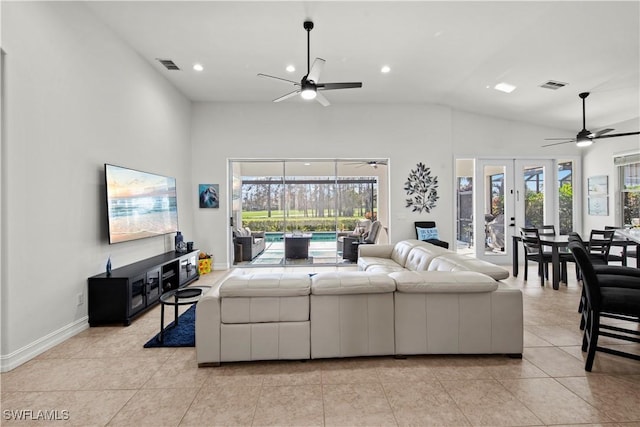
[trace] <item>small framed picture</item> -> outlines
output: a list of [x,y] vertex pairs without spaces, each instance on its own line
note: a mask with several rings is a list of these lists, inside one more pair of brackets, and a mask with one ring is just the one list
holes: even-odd
[[219,184],[199,184],[198,188],[199,198],[199,208],[219,208]]
[[608,175],[601,175],[599,176],[593,176],[588,178],[588,214],[594,216],[609,216],[608,207]]

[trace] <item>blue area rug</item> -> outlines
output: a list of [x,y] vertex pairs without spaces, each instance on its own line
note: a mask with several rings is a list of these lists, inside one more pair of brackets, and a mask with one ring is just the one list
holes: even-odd
[[145,348],[160,347],[195,347],[195,304],[178,317],[178,325],[174,327],[174,322],[171,322],[165,329],[163,336],[163,341],[161,344],[157,335],[155,336],[144,345]]

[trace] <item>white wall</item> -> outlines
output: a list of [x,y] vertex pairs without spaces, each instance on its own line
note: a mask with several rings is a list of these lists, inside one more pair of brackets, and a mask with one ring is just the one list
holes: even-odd
[[[216,264],[228,264],[228,195],[226,162],[228,158],[391,158],[389,169],[390,187],[390,227],[393,241],[414,237],[413,220],[437,220],[443,240],[451,240],[453,233],[449,218],[452,204],[451,163],[451,135],[450,110],[444,107],[421,105],[345,105],[333,104],[326,108],[316,104],[304,104],[293,100],[282,104],[226,104],[204,103],[194,104],[192,136],[193,150],[193,182],[221,184],[221,206],[220,210],[202,209],[195,211],[195,224],[199,246],[214,254]],[[431,213],[413,213],[405,207],[406,195],[403,188],[411,169],[415,169],[417,162],[423,162],[439,179],[439,202]]]
[[[193,233],[192,218],[194,199],[190,168],[190,103],[155,70],[92,16],[83,4],[74,2],[2,2],[2,47],[5,51],[2,159],[2,291],[1,358],[3,370],[10,369],[87,325],[86,283],[89,276],[102,272],[109,254],[114,268],[173,249],[172,236],[154,238],[109,246],[106,235],[103,164],[110,163],[177,177],[180,225],[188,239]],[[84,293],[85,304],[77,306],[78,293]]]
[[[228,222],[228,198],[226,160],[232,158],[324,158],[376,157],[390,158],[390,222],[391,242],[415,237],[413,222],[417,220],[436,220],[442,240],[454,241],[454,156],[485,157],[536,157],[549,158],[579,153],[572,144],[553,148],[541,148],[545,137],[567,134],[558,130],[452,110],[446,107],[430,105],[332,105],[327,108],[294,100],[290,103],[272,104],[228,104],[202,103],[194,104],[192,136],[193,150],[193,182],[220,183],[221,209],[201,209],[195,212],[195,226],[200,247],[213,253],[218,267],[229,265]],[[438,178],[440,200],[431,213],[414,213],[405,207],[406,194],[403,189],[410,170],[419,162],[423,162]]]
[[[602,229],[606,226],[623,225],[620,224],[618,171],[613,162],[613,158],[617,155],[640,152],[640,135],[595,140],[597,141],[586,149],[583,159],[583,198],[585,205],[583,216],[583,237],[587,239],[591,229]],[[609,182],[609,216],[597,216],[589,215],[587,209],[588,198],[587,179],[591,176],[607,175]],[[632,132],[640,130],[640,118],[609,126],[616,129],[610,134],[617,133]]]

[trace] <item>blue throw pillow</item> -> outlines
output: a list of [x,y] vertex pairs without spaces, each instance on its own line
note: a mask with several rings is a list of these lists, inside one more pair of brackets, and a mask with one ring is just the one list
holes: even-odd
[[422,241],[434,239],[439,239],[438,234],[438,232],[437,228],[424,228],[416,227],[418,236],[418,239]]

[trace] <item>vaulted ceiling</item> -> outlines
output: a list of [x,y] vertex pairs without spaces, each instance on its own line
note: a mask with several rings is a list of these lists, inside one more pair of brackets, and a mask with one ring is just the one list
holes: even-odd
[[[285,84],[256,77],[260,72],[298,81],[306,74],[306,34],[302,21],[311,20],[316,24],[311,34],[311,60],[319,56],[327,61],[321,78],[323,82],[362,81],[363,88],[324,92],[333,105],[349,104],[428,103],[567,130],[573,136],[582,126],[580,92],[592,92],[587,102],[587,127],[593,130],[640,117],[640,1],[514,1],[510,2],[458,1],[318,1],[257,1],[169,1],[111,2],[91,1],[86,4],[99,18],[192,101],[263,103],[277,109],[271,100],[293,90]],[[554,91],[539,87],[548,80],[563,82],[568,85]],[[492,89],[499,82],[511,83],[517,88],[509,94]],[[181,70],[169,71],[158,62],[158,58],[172,60]],[[305,101],[293,98],[283,102],[298,102],[302,108],[325,108],[317,104],[302,107]],[[205,71],[192,70],[193,63],[202,63]],[[286,65],[295,65],[296,71],[288,74]],[[392,71],[384,74],[379,70],[386,64]]]

